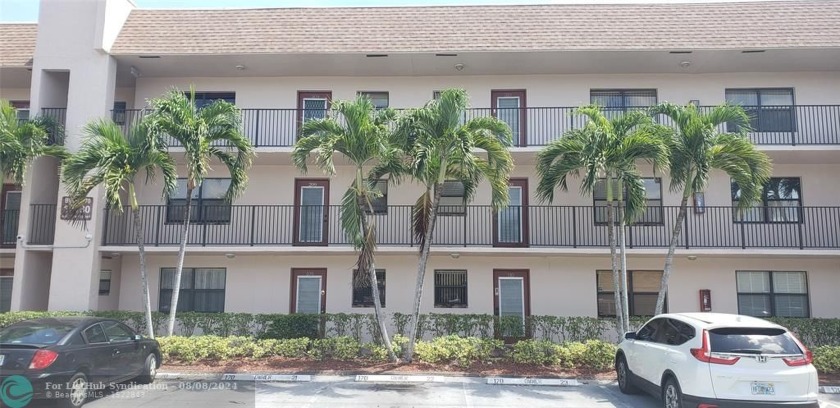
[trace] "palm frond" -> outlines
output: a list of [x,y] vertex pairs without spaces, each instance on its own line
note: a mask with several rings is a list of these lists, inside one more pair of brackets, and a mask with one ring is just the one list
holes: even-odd
[[418,248],[422,248],[424,244],[426,231],[431,218],[432,208],[432,198],[430,192],[428,190],[418,198],[412,209],[412,228],[416,242],[418,243]]

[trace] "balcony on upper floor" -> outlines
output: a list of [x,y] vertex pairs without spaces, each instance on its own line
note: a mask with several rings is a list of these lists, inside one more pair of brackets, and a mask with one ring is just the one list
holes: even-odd
[[[765,106],[743,106],[751,119],[751,129],[747,136],[758,145],[792,146],[803,145],[840,145],[840,105],[787,105]],[[464,120],[479,117],[494,116],[506,122],[512,129],[514,147],[544,146],[562,136],[565,132],[582,127],[586,122],[585,118],[574,113],[576,107],[529,107],[525,108],[469,108],[464,115]],[[308,109],[247,109],[241,109],[242,129],[255,147],[292,147],[297,139],[300,125],[305,118],[322,118],[330,114],[329,111]],[[125,127],[146,116],[147,110],[113,110],[113,120]],[[616,115],[633,108],[608,108],[609,115]],[[673,125],[669,118],[660,115],[655,119],[662,124]],[[719,131],[735,131],[735,126],[721,125]],[[707,111],[712,108],[707,106],[700,109]]]
[[54,242],[57,204],[32,204],[30,207],[28,234],[24,237],[27,245],[52,245]]
[[64,136],[65,134],[64,129],[66,122],[66,108],[41,108],[41,115],[51,121],[51,127],[49,130],[49,143],[56,145],[64,145]]
[[[488,206],[469,205],[446,208],[446,215],[439,215],[433,246],[465,247],[572,248],[604,248],[609,246],[605,207],[581,206],[516,206],[497,211]],[[679,247],[689,249],[840,249],[840,207],[771,207],[754,207],[742,213],[732,207],[704,207],[702,211],[689,207],[678,243]],[[194,206],[189,234],[189,245],[211,247],[238,246],[265,247],[292,246],[350,246],[340,226],[340,206],[248,205],[208,206]],[[679,208],[654,206],[648,208],[635,224],[626,227],[626,243],[629,248],[667,248]],[[184,206],[148,205],[141,207],[140,219],[146,245],[177,247],[181,236],[184,213]],[[411,221],[412,206],[393,206],[382,207],[369,217],[376,221],[377,242],[380,247],[411,247],[419,244],[412,234]],[[133,218],[130,209],[121,212],[110,210],[106,213],[102,246],[136,246]]]
[[4,209],[0,214],[0,225],[2,225],[2,237],[0,237],[0,248],[12,248],[16,245],[19,221],[19,217],[20,211],[17,209]]

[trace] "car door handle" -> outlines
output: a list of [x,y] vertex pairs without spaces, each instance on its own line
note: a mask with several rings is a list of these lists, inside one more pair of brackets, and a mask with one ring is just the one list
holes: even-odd
[[113,351],[113,355],[117,355],[120,354],[120,350],[118,349],[114,349]]

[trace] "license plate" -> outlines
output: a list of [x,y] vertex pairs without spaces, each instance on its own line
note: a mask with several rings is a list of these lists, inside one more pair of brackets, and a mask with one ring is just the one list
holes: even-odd
[[752,382],[752,395],[775,395],[774,383],[758,382]]

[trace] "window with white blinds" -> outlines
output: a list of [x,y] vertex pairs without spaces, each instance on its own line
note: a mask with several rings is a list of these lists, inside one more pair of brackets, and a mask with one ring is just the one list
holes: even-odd
[[[226,268],[183,268],[178,305],[178,312],[186,311],[205,312],[224,312],[226,280]],[[171,298],[175,280],[176,268],[161,268],[159,311],[166,312],[170,311]]]
[[761,317],[810,317],[808,296],[807,277],[805,272],[801,271],[737,271],[736,276],[738,299],[738,308],[739,314]]

